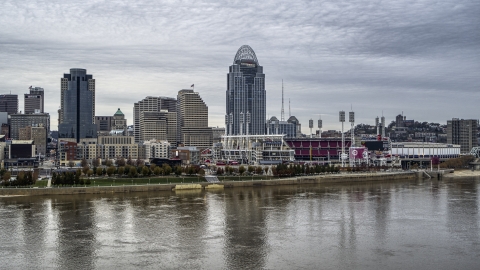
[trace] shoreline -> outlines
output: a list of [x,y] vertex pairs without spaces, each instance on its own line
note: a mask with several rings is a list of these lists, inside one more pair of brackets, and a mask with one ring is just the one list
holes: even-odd
[[[19,196],[35,196],[58,195],[93,194],[121,193],[140,192],[163,191],[169,191],[195,189],[207,189],[214,188],[216,189],[242,187],[257,187],[266,186],[289,185],[315,184],[330,183],[340,183],[396,180],[405,179],[405,180],[418,178],[417,172],[410,171],[408,172],[388,172],[366,173],[358,173],[340,174],[324,175],[306,176],[265,180],[226,181],[213,183],[207,182],[199,182],[191,184],[162,184],[136,185],[108,186],[72,187],[50,188],[0,188],[0,198]],[[185,186],[191,185],[191,187]]]
[[473,171],[469,170],[455,170],[455,172],[453,173],[444,174],[443,178],[465,178],[476,177],[480,177],[480,171],[478,170]]
[[[223,181],[214,183],[208,182],[182,183],[135,185],[100,186],[78,187],[31,188],[0,188],[0,198],[7,198],[25,196],[71,195],[82,194],[99,194],[122,193],[138,192],[167,191],[176,192],[176,190],[215,189],[242,187],[256,187],[269,186],[292,185],[315,184],[342,183],[357,183],[373,181],[383,181],[417,179],[424,176],[421,170],[420,171],[388,172],[364,173],[348,173],[321,175],[295,177],[264,180]],[[476,177],[480,177],[480,171],[463,170],[452,173],[448,173],[441,175],[446,179],[460,179]]]

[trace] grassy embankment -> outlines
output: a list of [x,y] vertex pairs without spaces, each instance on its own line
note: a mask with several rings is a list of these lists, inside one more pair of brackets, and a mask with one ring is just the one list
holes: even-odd
[[[125,178],[117,178],[113,177],[109,178],[105,177],[92,178],[90,179],[91,183],[89,186],[111,186],[134,185],[162,184],[181,183],[191,183],[206,182],[205,178],[201,176],[183,176],[179,177],[171,176],[166,177],[166,176],[159,177],[154,176],[154,177]],[[266,180],[273,179],[273,177],[269,176],[221,176],[217,178],[221,181],[237,181],[260,180]],[[42,181],[37,181],[34,187],[38,187],[42,188],[47,186],[48,181],[44,180],[40,180]],[[84,181],[87,179],[83,179]]]

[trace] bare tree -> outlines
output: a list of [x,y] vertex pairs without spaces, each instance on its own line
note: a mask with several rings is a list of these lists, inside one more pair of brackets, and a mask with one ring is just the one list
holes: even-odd
[[134,164],[134,163],[130,156],[129,155],[127,162],[128,165],[133,166]]
[[109,159],[107,159],[106,162],[105,166],[106,165],[108,167],[112,166],[113,164],[113,162]]
[[122,167],[126,165],[126,163],[125,158],[121,157],[117,157],[116,162],[116,163],[118,167]]
[[87,167],[88,165],[88,163],[86,159],[84,157],[81,161],[81,167]]
[[93,167],[98,167],[100,164],[100,158],[96,157],[98,158],[93,159],[92,162]]

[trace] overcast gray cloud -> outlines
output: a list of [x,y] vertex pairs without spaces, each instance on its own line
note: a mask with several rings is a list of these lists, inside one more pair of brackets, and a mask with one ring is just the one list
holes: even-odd
[[[288,115],[288,100],[291,99],[291,113],[299,118],[305,128],[310,118],[316,119],[321,113],[325,129],[339,129],[337,114],[339,110],[349,111],[352,105],[358,122],[373,123],[376,116],[383,113],[389,122],[402,111],[410,119],[445,123],[447,119],[454,117],[478,119],[477,106],[480,100],[480,1],[409,1],[260,1],[256,2],[234,1],[134,1],[103,1],[95,0],[73,1],[15,1],[1,0],[0,5],[0,93],[26,94],[30,85],[44,87],[47,95],[46,109],[52,115],[52,127],[56,128],[57,110],[60,103],[60,78],[73,67],[85,68],[97,80],[97,115],[112,115],[119,106],[132,124],[133,103],[149,95],[176,96],[177,91],[193,84],[209,107],[211,126],[222,126],[225,112],[226,74],[240,45],[248,44],[254,49],[266,75],[267,113],[279,117],[281,105],[281,79],[285,85],[285,110]],[[20,97],[20,106],[23,111],[23,101]]]

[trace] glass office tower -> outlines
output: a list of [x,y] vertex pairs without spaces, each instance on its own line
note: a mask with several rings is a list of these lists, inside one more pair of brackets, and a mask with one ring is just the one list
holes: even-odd
[[262,66],[260,66],[254,51],[249,45],[244,45],[239,48],[232,64],[229,68],[229,72],[227,78],[226,105],[226,115],[225,119],[226,125],[226,135],[265,135],[266,104],[265,77]]
[[75,138],[78,143],[81,138],[93,138],[97,137],[96,126],[94,123],[95,111],[95,81],[91,75],[86,74],[86,69],[72,68],[74,69],[70,69],[70,74],[64,74],[64,76],[61,80],[61,107],[59,111],[59,138]]

